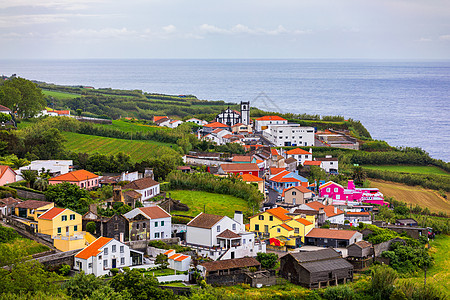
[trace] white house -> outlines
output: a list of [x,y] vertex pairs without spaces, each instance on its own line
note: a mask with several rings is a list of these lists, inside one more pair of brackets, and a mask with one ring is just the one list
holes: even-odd
[[191,262],[191,256],[182,254],[178,254],[172,249],[165,252],[164,255],[167,255],[169,264],[168,268],[173,269],[177,271],[185,271],[189,270]]
[[239,258],[248,256],[252,257],[257,255],[258,252],[266,252],[266,248],[265,244],[255,240],[254,233],[245,231],[245,225],[243,222],[243,216],[242,212],[236,211],[233,219],[226,216],[221,216],[209,214],[201,213],[187,224],[186,241],[190,247],[196,249],[199,255],[206,256],[214,260]]
[[171,128],[175,128],[182,124],[184,122],[180,120],[171,120],[169,123],[169,127]]
[[112,238],[100,237],[81,251],[76,254],[74,258],[74,270],[83,271],[87,274],[93,274],[96,276],[100,276],[109,274],[112,268],[116,268],[120,269],[136,265],[141,265],[143,261],[143,253],[138,251],[133,250],[128,246]]
[[303,165],[305,161],[310,160],[312,160],[312,151],[311,147],[309,151],[308,151],[298,148],[294,148],[296,149],[289,150],[285,152],[286,158],[285,156],[286,159],[291,157],[295,159],[297,162],[297,166],[299,165]]
[[202,120],[195,118],[191,118],[185,121],[186,122],[191,122],[201,126],[208,124],[208,122],[204,120]]
[[281,125],[288,124],[288,121],[285,119],[281,117],[277,116],[266,116],[262,117],[255,119],[255,130],[257,131],[261,131],[267,129],[269,125]]
[[334,158],[330,155],[328,155],[324,158],[318,158],[314,159],[317,161],[321,161],[321,165],[320,167],[326,171],[324,172],[331,173],[338,173],[339,165],[338,167],[339,161],[338,163],[338,158]]
[[155,205],[152,206],[136,208],[123,215],[129,222],[129,234],[130,240],[149,240],[169,238],[171,237],[171,215],[159,206]]
[[132,189],[138,192],[142,195],[142,201],[148,200],[149,199],[159,194],[160,192],[160,184],[156,181],[149,177],[143,177],[145,178],[138,179],[131,182],[123,187],[124,191],[126,189]]
[[49,171],[50,174],[54,176],[62,175],[70,172],[73,165],[73,160],[34,160],[30,164],[26,166],[20,167],[18,171],[16,172],[17,174],[16,180],[19,181],[24,179],[21,175],[22,170],[33,170],[38,171],[39,175],[44,168],[44,171]]
[[300,124],[284,124],[282,125],[269,125],[267,129],[263,130],[263,136],[276,146],[280,147],[285,146],[314,146],[314,127],[301,127]]
[[232,132],[229,131],[224,129],[215,129],[209,134],[205,135],[202,139],[205,139],[215,143],[218,145],[222,145],[225,144],[225,140],[224,137],[232,135]]

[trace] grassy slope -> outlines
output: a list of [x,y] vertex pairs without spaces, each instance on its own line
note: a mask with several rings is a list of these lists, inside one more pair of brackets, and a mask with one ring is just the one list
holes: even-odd
[[438,192],[420,187],[416,186],[408,186],[403,184],[379,180],[371,179],[371,183],[370,186],[378,188],[385,195],[383,196],[393,197],[397,200],[413,204],[413,205],[417,204],[423,208],[427,207],[431,210],[429,211],[438,213],[441,211],[450,214],[450,201],[439,196]]
[[169,147],[175,145],[151,141],[135,141],[102,137],[66,132],[62,133],[67,140],[64,144],[67,150],[77,152],[109,154],[116,154],[120,152],[130,155],[132,161],[136,162],[148,159],[153,157],[160,156],[166,153],[171,154],[176,154],[175,150]]
[[75,94],[67,93],[54,91],[46,90],[42,90],[43,94],[47,96],[50,96],[56,98],[64,99],[71,98],[76,98],[81,96],[77,94]]
[[438,235],[435,240],[430,243],[431,247],[430,251],[435,259],[435,264],[428,270],[427,277],[428,275],[427,281],[429,280],[430,283],[436,283],[441,286],[443,286],[448,295],[450,295],[450,272],[449,268],[450,264],[450,258],[448,254],[450,253],[450,235]]
[[396,172],[409,173],[430,174],[445,175],[450,176],[450,174],[447,172],[437,167],[433,166],[420,166],[398,165],[364,165],[361,167],[365,168],[379,170],[383,170]]
[[177,190],[168,192],[174,200],[179,200],[189,206],[190,210],[186,212],[184,211],[173,211],[170,213],[195,216],[204,210],[204,205],[206,205],[206,213],[212,214],[223,215],[233,217],[235,210],[244,211],[248,210],[248,206],[246,201],[242,199],[228,195],[217,194],[200,191]]
[[153,126],[134,123],[127,122],[119,120],[112,120],[112,125],[102,124],[92,124],[95,126],[110,128],[116,129],[119,130],[126,132],[147,132],[161,130],[172,130],[172,129],[165,127]]

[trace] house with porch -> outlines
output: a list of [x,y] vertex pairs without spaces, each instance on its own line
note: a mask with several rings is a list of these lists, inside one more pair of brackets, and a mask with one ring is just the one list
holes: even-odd
[[132,249],[128,246],[112,238],[100,237],[81,251],[76,254],[74,258],[74,269],[78,271],[83,271],[87,274],[93,274],[96,276],[109,275],[111,269],[115,268],[120,269],[137,265],[142,265],[143,261],[143,253]]
[[265,244],[255,239],[255,233],[246,231],[242,212],[236,211],[233,220],[227,216],[223,216],[201,213],[187,224],[186,235],[186,241],[187,245],[196,250],[199,255],[208,257],[214,260],[241,258],[248,256],[252,257],[257,255],[257,252],[266,252]]

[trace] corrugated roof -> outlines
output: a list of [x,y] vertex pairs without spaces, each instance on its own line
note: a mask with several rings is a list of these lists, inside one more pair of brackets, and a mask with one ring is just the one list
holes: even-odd
[[317,261],[301,263],[301,266],[307,270],[311,273],[318,272],[327,272],[336,270],[341,269],[353,269],[353,265],[346,261],[345,259],[341,258],[334,258],[336,259],[332,259],[324,261]]
[[305,236],[315,238],[326,238],[335,239],[348,240],[354,236],[357,232],[358,231],[342,230],[329,229],[319,228],[314,228]]
[[294,148],[296,149],[293,149],[285,152],[289,155],[308,155],[313,154],[305,150],[298,148]]
[[99,176],[88,171],[84,170],[79,170],[75,171],[60,175],[53,178],[49,179],[49,181],[60,181],[77,182],[84,181],[90,179],[98,178]]
[[37,218],[40,218],[38,219],[51,220],[60,214],[65,211],[65,208],[62,208],[54,207],[48,210]]
[[214,271],[231,269],[238,268],[254,267],[258,267],[261,265],[255,258],[251,257],[245,257],[243,258],[231,259],[225,260],[221,260],[217,261],[207,262],[200,264],[202,266],[209,272]]
[[75,256],[76,258],[87,259],[93,256],[97,256],[101,251],[99,249],[101,248],[112,240],[112,238],[100,237],[87,247],[77,254]]
[[212,214],[201,213],[198,215],[186,225],[188,226],[202,228],[210,229],[211,228],[225,216],[212,215],[214,214]]
[[314,251],[307,251],[303,252],[291,253],[289,254],[296,260],[300,263],[302,263],[314,261],[326,260],[330,259],[339,258],[341,257],[340,254],[333,249],[331,248],[325,248],[327,249],[323,249]]

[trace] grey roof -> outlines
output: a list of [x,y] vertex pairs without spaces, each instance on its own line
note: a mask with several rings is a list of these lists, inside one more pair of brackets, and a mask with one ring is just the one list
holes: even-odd
[[300,263],[315,261],[327,260],[335,258],[339,258],[341,257],[339,253],[334,250],[330,248],[325,248],[327,249],[320,249],[322,250],[304,252],[292,253],[290,254]]
[[331,271],[339,269],[353,269],[353,265],[348,262],[344,259],[339,257],[340,258],[331,259],[324,261],[316,261],[301,263],[300,265],[307,270],[312,273],[315,272],[324,272]]

